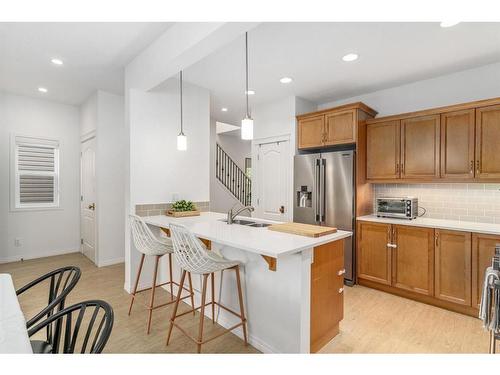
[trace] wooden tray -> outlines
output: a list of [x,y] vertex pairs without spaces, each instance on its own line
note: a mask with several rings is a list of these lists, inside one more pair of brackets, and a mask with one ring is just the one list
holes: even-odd
[[179,211],[167,210],[166,213],[167,216],[176,217],[185,217],[196,216],[200,216],[200,211],[197,210],[193,211]]
[[268,227],[269,230],[287,233],[293,234],[310,237],[319,237],[337,232],[337,228],[306,224],[289,222],[289,223],[278,224],[274,224]]

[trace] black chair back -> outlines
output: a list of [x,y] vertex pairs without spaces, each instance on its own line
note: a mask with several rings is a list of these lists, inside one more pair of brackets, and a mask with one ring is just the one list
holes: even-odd
[[30,337],[45,327],[52,325],[59,325],[62,327],[61,334],[56,336],[54,341],[51,345],[50,353],[54,354],[61,353],[101,353],[110,337],[114,321],[114,315],[112,307],[106,301],[96,300],[91,300],[75,304],[56,313],[29,330],[28,334]]
[[[81,273],[80,269],[75,266],[67,266],[52,271],[32,281],[15,292],[18,296],[49,279],[48,301],[47,306],[27,321],[27,327],[28,329],[45,317],[50,317],[57,308],[57,311],[64,309],[66,297],[74,288],[80,279]],[[47,340],[50,344],[53,340],[53,336],[52,325],[47,328]],[[57,335],[57,329],[54,335]]]

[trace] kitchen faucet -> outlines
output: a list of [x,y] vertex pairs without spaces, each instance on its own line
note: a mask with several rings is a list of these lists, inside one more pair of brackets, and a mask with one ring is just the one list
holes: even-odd
[[245,206],[238,209],[234,214],[233,212],[233,208],[230,209],[227,214],[227,224],[233,224],[234,218],[242,212],[246,210],[247,210],[250,212],[254,211],[254,207],[252,206]]

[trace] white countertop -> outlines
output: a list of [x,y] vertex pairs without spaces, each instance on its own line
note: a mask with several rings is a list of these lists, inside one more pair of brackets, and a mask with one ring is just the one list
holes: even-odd
[[[316,238],[302,236],[272,231],[265,228],[248,227],[243,225],[235,224],[229,225],[222,221],[226,218],[226,214],[211,212],[202,212],[200,216],[176,218],[162,215],[156,216],[143,217],[144,221],[148,224],[159,227],[168,228],[170,223],[177,223],[186,226],[198,237],[206,239],[222,245],[229,246],[250,252],[277,258],[286,255],[295,253],[327,243],[350,237],[352,232],[338,230],[336,233]],[[260,219],[244,217],[237,218],[261,222],[276,223]]]
[[495,235],[500,235],[500,224],[496,224],[472,222],[451,220],[420,217],[412,220],[392,218],[386,218],[378,217],[375,215],[360,216],[356,219],[362,221],[367,221],[391,224],[404,225],[420,227],[425,227],[441,229],[471,232]]

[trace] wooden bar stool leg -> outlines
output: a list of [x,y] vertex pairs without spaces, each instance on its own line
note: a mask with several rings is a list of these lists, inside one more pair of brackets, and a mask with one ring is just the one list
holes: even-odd
[[173,281],[172,262],[172,255],[170,252],[168,255],[169,271],[169,275],[170,293],[171,298],[172,302],[174,300],[173,285]]
[[190,271],[188,274],[189,288],[189,289],[191,296],[190,296],[192,308],[193,310],[193,315],[194,317],[196,312],[195,308],[194,299],[194,294],[192,284],[192,279]]
[[211,275],[211,294],[212,302],[211,300],[212,314],[212,321],[214,325],[215,323],[215,277],[213,272]]
[[170,325],[167,338],[166,345],[168,345],[170,339],[173,326],[177,313],[178,307],[180,302],[181,294],[183,289],[186,273],[185,269],[184,271],[183,269],[178,291],[176,300],[170,321]]
[[246,346],[248,345],[247,336],[247,332],[246,321],[243,302],[243,298],[241,285],[240,274],[240,266],[235,266],[238,294],[240,309],[240,315],[242,323],[243,323],[242,328],[243,329],[244,341]]
[[197,345],[197,352],[201,354],[201,345],[203,334],[204,313],[206,300],[206,295],[208,278],[209,274],[204,274],[203,277],[202,295],[201,304],[200,316],[199,329]]
[[154,303],[154,301],[156,286],[157,275],[160,257],[161,256],[156,256],[155,263],[154,273],[153,277],[152,288],[151,298],[149,308],[148,325],[147,330],[147,334],[149,334],[150,330],[152,315]]
[[145,254],[142,254],[137,274],[133,292],[132,291],[132,296],[129,308],[128,315],[130,315],[133,304],[137,290],[140,277],[144,261],[145,257]]

